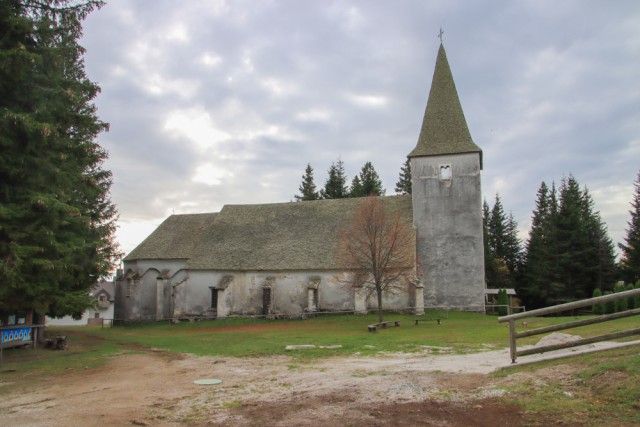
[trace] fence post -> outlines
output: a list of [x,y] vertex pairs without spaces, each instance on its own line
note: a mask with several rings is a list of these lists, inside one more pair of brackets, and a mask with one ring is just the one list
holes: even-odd
[[510,351],[510,355],[512,362],[512,363],[516,363],[516,338],[515,321],[513,320],[509,320],[509,335]]

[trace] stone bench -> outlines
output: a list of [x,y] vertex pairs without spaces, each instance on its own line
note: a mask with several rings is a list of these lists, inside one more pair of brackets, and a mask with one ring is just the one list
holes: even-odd
[[436,321],[439,326],[441,323],[441,319],[439,318],[435,318],[437,319],[414,319],[416,327],[420,322]]
[[400,325],[400,321],[395,320],[393,321],[387,321],[379,323],[373,324],[368,325],[368,331],[370,332],[374,332],[376,331],[378,327],[385,328],[388,326],[392,326],[399,327]]

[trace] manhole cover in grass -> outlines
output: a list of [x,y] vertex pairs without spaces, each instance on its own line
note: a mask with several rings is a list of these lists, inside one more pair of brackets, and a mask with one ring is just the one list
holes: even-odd
[[195,384],[204,385],[214,385],[222,383],[222,380],[218,379],[201,379],[194,381]]

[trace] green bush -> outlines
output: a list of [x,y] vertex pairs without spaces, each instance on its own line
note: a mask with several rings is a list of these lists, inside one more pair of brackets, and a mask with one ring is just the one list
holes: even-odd
[[[593,313],[597,315],[601,315],[605,313],[605,306],[603,303],[593,304],[592,309]],[[593,292],[593,298],[602,296],[602,292],[599,288],[595,288]]]
[[507,309],[508,301],[508,297],[506,289],[500,289],[498,292],[497,296],[498,312],[499,316],[506,316],[508,313],[508,307]]
[[[634,305],[636,308],[640,308],[640,295],[636,295],[634,299]],[[637,281],[635,285],[635,289],[640,289],[640,280],[638,281]]]
[[[632,297],[629,297],[627,300],[628,309],[631,309],[640,308],[640,307],[636,306],[636,298]],[[627,291],[634,290],[634,285],[630,283],[631,284],[628,284],[626,289]]]
[[[627,300],[626,298],[622,298],[615,301],[615,312],[619,312],[626,311],[627,309]],[[614,287],[614,293],[617,293],[625,291],[625,286],[621,283],[617,283]]]
[[[616,309],[616,305],[615,301],[609,301],[605,303],[605,314],[610,314],[615,313]],[[609,291],[605,291],[603,296],[610,295],[614,292]]]

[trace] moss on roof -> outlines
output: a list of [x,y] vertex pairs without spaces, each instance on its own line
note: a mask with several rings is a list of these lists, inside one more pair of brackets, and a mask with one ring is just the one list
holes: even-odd
[[[182,228],[194,239],[193,246],[183,243],[180,254],[188,255],[188,268],[196,270],[251,271],[300,270],[327,270],[338,269],[335,253],[339,230],[351,223],[357,208],[362,199],[336,199],[327,200],[255,205],[226,205],[219,214],[183,215],[170,217],[148,238],[125,259],[167,259],[176,258],[176,248],[169,251],[168,241],[178,246]],[[394,212],[399,211],[408,224],[412,224],[412,205],[411,196],[389,196],[379,198],[388,209]],[[155,242],[161,244],[160,248],[151,248]],[[197,236],[193,234],[193,230],[198,230]],[[204,220],[207,215],[214,215]]]
[[192,256],[194,247],[201,237],[202,233],[209,227],[213,225],[217,213],[206,213],[203,214],[173,215],[169,217],[148,237],[141,243],[129,254],[124,259],[124,261],[143,259],[188,259]]
[[431,156],[451,154],[473,153],[478,152],[482,157],[482,151],[472,140],[459,99],[444,48],[441,44],[439,49],[431,87],[420,134],[417,145],[409,155],[409,157]]

